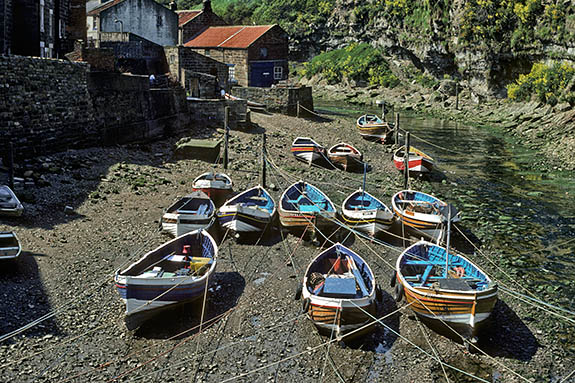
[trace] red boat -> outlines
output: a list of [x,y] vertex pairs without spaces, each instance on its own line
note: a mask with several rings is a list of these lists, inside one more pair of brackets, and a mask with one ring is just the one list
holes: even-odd
[[[433,158],[419,150],[411,146],[409,150],[408,161],[408,166],[410,171],[423,173],[424,172],[431,172],[434,164]],[[395,165],[398,170],[402,171],[404,170],[404,166],[405,146],[401,146],[394,154],[393,160]]]

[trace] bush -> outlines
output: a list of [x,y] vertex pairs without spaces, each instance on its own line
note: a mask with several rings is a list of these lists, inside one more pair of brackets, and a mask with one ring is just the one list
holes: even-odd
[[575,68],[565,63],[555,63],[549,66],[542,63],[535,63],[532,68],[530,74],[520,75],[516,82],[507,86],[508,98],[517,101],[527,101],[533,96],[537,97],[540,101],[555,105],[558,101],[557,97],[568,84],[575,74]]
[[345,48],[325,52],[315,57],[309,62],[304,64],[303,74],[309,78],[317,74],[321,74],[331,85],[342,81],[344,77],[350,79],[357,81],[363,80],[368,82],[372,85],[377,85],[392,88],[399,84],[399,80],[391,71],[388,64],[382,56],[380,51],[365,43],[354,43]]

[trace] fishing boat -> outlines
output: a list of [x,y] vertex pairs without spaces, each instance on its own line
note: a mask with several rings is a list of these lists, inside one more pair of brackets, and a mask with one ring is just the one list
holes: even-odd
[[15,194],[8,186],[4,185],[0,185],[0,216],[20,216],[23,212],[23,206]]
[[145,318],[152,314],[177,304],[189,302],[203,297],[210,277],[215,271],[218,248],[213,238],[204,230],[198,230],[178,237],[145,254],[141,259],[122,270],[118,270],[115,275],[115,284],[120,295],[126,306],[126,326],[131,329],[138,327]]
[[173,204],[166,210],[161,219],[162,230],[176,237],[195,230],[202,229],[208,229],[214,221],[216,209],[214,204],[206,194],[200,191],[196,191],[182,198]]
[[364,165],[363,161],[363,156],[361,152],[357,149],[351,145],[346,143],[338,143],[330,148],[327,153],[328,158],[333,164],[347,171],[356,171],[363,170]]
[[345,199],[342,204],[342,215],[347,225],[373,236],[385,230],[389,229],[394,220],[394,213],[384,203],[372,195],[360,188],[360,189],[354,192]]
[[304,181],[298,181],[286,189],[282,195],[280,201],[279,214],[281,223],[284,227],[292,229],[306,229],[313,232],[316,227],[327,227],[332,226],[336,215],[336,209],[333,203],[324,193],[314,186]]
[[477,331],[490,315],[497,300],[497,285],[476,265],[461,255],[449,252],[446,248],[425,241],[421,241],[406,249],[398,258],[396,264],[395,294],[398,301],[404,296],[413,311],[423,319],[432,324],[447,325],[468,340],[475,343]]
[[361,136],[365,139],[373,141],[378,141],[382,143],[387,143],[391,134],[392,130],[389,124],[376,115],[370,114],[366,114],[361,116],[357,120],[357,127],[359,130]]
[[276,205],[272,197],[262,186],[258,185],[239,194],[226,202],[219,210],[217,214],[218,220],[223,228],[239,232],[258,232],[263,231],[269,226],[273,219],[276,212]]
[[192,186],[192,191],[202,191],[213,200],[216,205],[224,202],[232,192],[233,183],[230,177],[223,173],[206,172],[194,179]]
[[293,142],[291,147],[291,151],[297,159],[304,161],[311,165],[313,163],[322,163],[327,160],[325,148],[317,143],[312,139],[308,137],[297,137]]
[[[357,254],[339,243],[337,243],[317,256],[308,267],[304,276],[302,292],[303,304],[303,310],[314,323],[320,332],[328,335],[332,334],[337,338],[342,337],[351,332],[374,322],[373,317],[376,312],[376,285],[374,275],[368,264]],[[353,334],[358,336],[374,329],[373,324]]]
[[0,232],[0,260],[17,259],[21,252],[21,245],[19,240],[15,232],[9,231]]
[[[408,161],[408,167],[410,172],[418,172],[420,173],[431,172],[434,164],[434,160],[428,155],[424,153],[420,150],[416,148],[410,146],[409,150]],[[405,145],[395,151],[393,159],[395,167],[399,170],[403,171],[405,167],[404,157],[405,155]]]
[[[422,192],[409,190],[404,190],[395,194],[392,198],[392,208],[397,216],[405,226],[414,231],[416,235],[423,235],[439,243],[443,241],[445,237],[446,231],[445,223],[447,222],[447,218],[445,214],[448,204],[433,196]],[[451,224],[460,221],[456,213],[451,216]]]

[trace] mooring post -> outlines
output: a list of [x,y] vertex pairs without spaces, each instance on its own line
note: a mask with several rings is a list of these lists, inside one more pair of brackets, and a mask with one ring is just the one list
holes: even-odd
[[300,116],[300,103],[301,102],[297,101],[297,110],[296,114],[299,119]]
[[261,186],[265,188],[266,186],[266,134],[265,131],[262,135],[262,155],[261,153],[262,159],[262,167],[261,182]]
[[456,107],[455,105],[456,110],[459,110],[459,86],[457,81],[455,86],[456,98]]
[[229,161],[228,153],[229,131],[228,120],[229,122],[229,107],[225,107],[224,127],[225,131],[224,136],[224,159],[223,157],[224,163],[223,165],[225,170],[228,168],[228,159]]
[[399,145],[399,131],[400,121],[400,117],[399,113],[396,113],[396,116],[394,130],[394,143],[397,145]]
[[409,183],[409,162],[410,140],[410,133],[406,132],[405,146],[404,157],[404,189],[408,191]]
[[14,162],[13,147],[13,143],[9,141],[8,146],[8,151],[7,156],[8,156],[7,160],[9,184],[10,189],[14,190]]

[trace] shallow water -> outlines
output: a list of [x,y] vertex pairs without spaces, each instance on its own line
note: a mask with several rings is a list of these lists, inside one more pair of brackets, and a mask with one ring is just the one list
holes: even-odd
[[[457,206],[462,216],[462,226],[478,237],[482,244],[498,256],[493,261],[521,284],[539,297],[568,309],[575,307],[575,234],[575,184],[573,172],[562,171],[558,165],[556,171],[543,171],[537,169],[542,160],[536,152],[527,148],[515,139],[504,136],[502,132],[494,128],[467,126],[456,122],[411,115],[402,114],[400,127],[411,132],[411,144],[435,158],[438,170],[447,178],[432,177],[432,181],[423,183],[424,191],[429,191]],[[317,103],[316,110],[348,115],[351,123],[363,112],[380,113],[380,110],[359,110],[355,106]],[[502,281],[517,292],[521,287],[507,280]],[[488,264],[488,260],[474,257],[481,266]],[[491,264],[487,269],[496,270]]]

